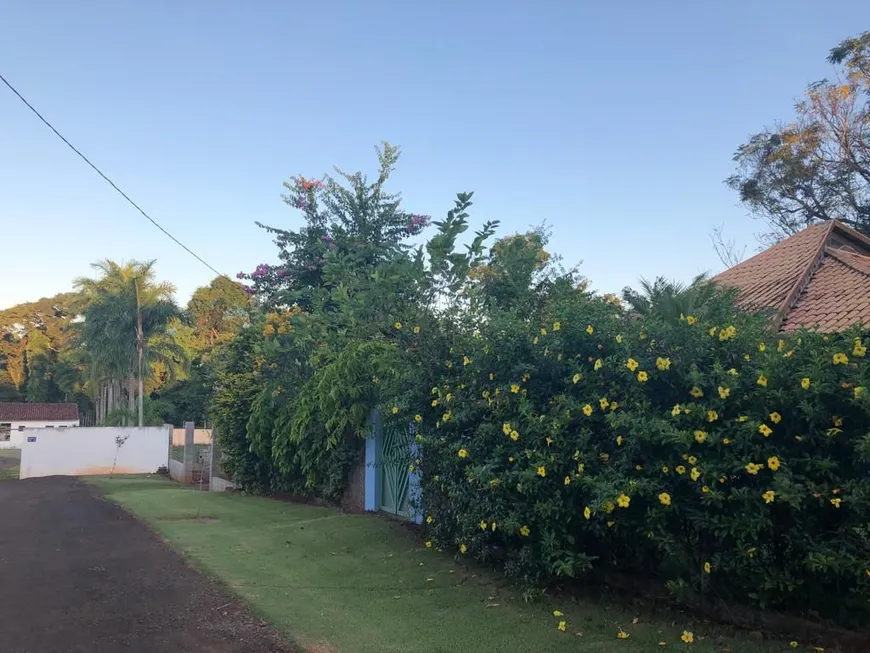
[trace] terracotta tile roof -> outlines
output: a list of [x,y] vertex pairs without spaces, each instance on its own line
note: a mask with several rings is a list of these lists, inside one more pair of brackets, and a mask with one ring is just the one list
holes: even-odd
[[870,325],[870,239],[837,221],[829,221],[808,228],[718,275],[713,281],[723,286],[738,288],[738,305],[753,310],[769,309],[774,312],[773,324],[779,330],[793,330],[803,326],[829,332],[844,330],[856,324]]
[[75,421],[79,420],[78,406],[74,403],[30,403],[0,402],[0,421],[15,422],[38,421]]

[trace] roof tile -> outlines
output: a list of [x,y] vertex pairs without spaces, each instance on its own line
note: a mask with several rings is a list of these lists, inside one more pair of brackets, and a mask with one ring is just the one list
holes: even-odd
[[74,403],[34,403],[0,402],[0,421],[16,422],[37,421],[77,421],[79,417],[78,406]]

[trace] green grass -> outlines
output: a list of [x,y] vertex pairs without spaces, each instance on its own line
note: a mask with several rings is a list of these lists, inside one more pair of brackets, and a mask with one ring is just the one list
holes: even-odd
[[[524,603],[518,593],[491,571],[427,548],[402,524],[381,517],[345,514],[326,508],[300,505],[228,493],[203,493],[163,480],[127,477],[89,479],[109,497],[143,519],[200,568],[233,589],[251,608],[301,645],[327,644],[340,653],[467,653],[482,651],[503,653],[660,650],[658,642],[667,641],[667,650],[744,653],[791,650],[786,643],[760,643],[733,636],[709,624],[699,624],[678,613],[659,615],[658,620],[618,602],[588,599]],[[684,628],[695,632],[695,642],[690,648],[679,640]],[[554,609],[564,612],[568,631],[558,632]],[[631,635],[627,640],[616,639],[620,628]]]
[[19,462],[11,466],[6,466],[5,461],[0,464],[0,480],[18,480],[20,473],[20,465],[21,449],[0,449],[0,458],[7,459],[14,459]]

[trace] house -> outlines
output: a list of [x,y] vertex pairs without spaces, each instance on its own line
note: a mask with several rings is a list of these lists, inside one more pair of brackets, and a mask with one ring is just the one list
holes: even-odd
[[59,428],[76,427],[80,425],[78,406],[74,403],[34,403],[0,402],[0,448],[20,448],[25,436],[25,429],[34,428]]
[[721,286],[737,289],[737,305],[749,310],[771,311],[774,331],[793,331],[803,326],[825,332],[840,332],[858,324],[870,325],[870,238],[835,220],[811,226],[714,277],[713,281]]

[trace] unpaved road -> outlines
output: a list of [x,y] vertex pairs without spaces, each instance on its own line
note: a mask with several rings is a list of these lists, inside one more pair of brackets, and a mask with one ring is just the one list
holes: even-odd
[[118,652],[288,653],[294,649],[283,644],[269,627],[250,615],[224,590],[191,568],[151,530],[114,504],[104,501],[95,489],[67,476],[0,482],[0,649],[3,653]]

